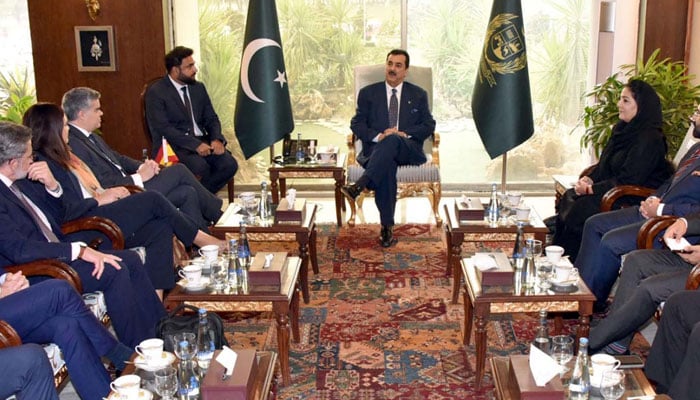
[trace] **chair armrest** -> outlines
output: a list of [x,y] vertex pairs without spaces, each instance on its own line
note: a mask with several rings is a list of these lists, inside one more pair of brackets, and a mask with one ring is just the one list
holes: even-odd
[[0,348],[18,346],[22,344],[21,339],[16,331],[15,331],[10,324],[3,320],[0,320]]
[[6,272],[16,272],[21,271],[26,276],[49,276],[60,279],[66,280],[78,293],[82,293],[82,284],[79,276],[75,270],[70,266],[64,263],[54,259],[43,259],[21,264],[4,267]]
[[432,158],[434,164],[438,166],[440,165],[439,158],[439,149],[440,137],[439,133],[435,132],[434,131],[433,135]]
[[140,193],[145,191],[144,189],[138,186],[134,185],[124,185],[124,187],[128,190],[130,194]]
[[606,192],[601,200],[600,211],[603,212],[610,211],[617,200],[624,196],[636,196],[642,198],[646,198],[654,194],[656,190],[651,188],[632,185],[620,185],[614,187]]
[[583,170],[582,171],[579,176],[579,178],[586,176],[589,176],[592,171],[596,168],[598,164],[597,163],[592,165],[591,165]]
[[348,150],[348,154],[347,165],[352,165],[356,163],[355,141],[355,136],[352,132],[346,136],[346,143]]
[[675,216],[670,216],[659,216],[648,219],[640,228],[637,235],[637,249],[652,249],[656,237],[664,230],[676,221],[679,218]]
[[685,290],[697,290],[700,285],[700,264],[693,266],[690,272],[686,281]]
[[[125,241],[121,229],[112,221],[106,218],[94,216],[90,217],[85,217],[64,223],[61,227],[63,233],[68,234],[85,230],[95,230],[104,234],[111,241],[113,249],[118,250],[124,249]],[[99,238],[97,243],[89,243],[92,248],[99,244]]]

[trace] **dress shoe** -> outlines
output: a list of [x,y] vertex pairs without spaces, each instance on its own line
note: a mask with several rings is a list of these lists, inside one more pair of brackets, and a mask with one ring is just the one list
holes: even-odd
[[346,185],[341,188],[341,191],[348,199],[349,200],[354,202],[357,197],[359,196],[362,191],[362,188],[355,184],[351,184],[353,185]]
[[393,228],[389,226],[382,226],[381,230],[380,237],[381,246],[385,248],[391,247],[393,245],[397,243],[397,239],[393,237]]

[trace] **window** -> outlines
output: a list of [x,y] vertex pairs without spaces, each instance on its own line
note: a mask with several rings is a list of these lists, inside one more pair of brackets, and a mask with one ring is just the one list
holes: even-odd
[[[317,138],[320,145],[333,144],[344,148],[354,107],[352,70],[355,65],[383,63],[388,49],[401,47],[401,0],[277,0],[277,8],[296,128],[303,138]],[[583,105],[582,94],[586,89],[588,76],[591,2],[583,0],[548,0],[543,2],[525,1],[523,7],[536,132],[530,140],[508,154],[508,182],[545,182],[550,186],[552,173],[578,173],[587,163],[587,155],[582,155],[578,145],[582,127],[576,128]],[[411,65],[432,66],[434,76],[434,99],[433,112],[441,138],[441,169],[445,187],[500,181],[501,159],[489,160],[471,119],[470,99],[490,11],[492,0],[406,0],[407,49],[411,55]],[[200,54],[195,54],[200,66],[199,79],[206,83],[228,138],[237,145],[233,128],[233,114],[247,10],[247,0],[198,0]],[[265,178],[270,153],[266,150],[241,164],[241,180],[245,183],[256,183]],[[233,154],[242,161],[241,149],[236,149]]]

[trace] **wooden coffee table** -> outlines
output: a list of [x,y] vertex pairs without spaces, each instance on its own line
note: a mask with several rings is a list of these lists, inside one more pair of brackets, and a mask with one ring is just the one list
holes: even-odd
[[[475,321],[476,373],[476,386],[480,389],[485,367],[487,344],[487,337],[486,326],[491,314],[506,314],[532,312],[537,312],[541,309],[545,309],[549,312],[579,312],[579,326],[577,330],[577,338],[588,337],[590,320],[593,310],[593,305],[596,299],[581,279],[577,292],[570,293],[558,293],[536,290],[514,294],[512,286],[482,286],[480,280],[470,259],[464,257],[461,261],[461,270],[465,281],[463,297],[464,301],[464,328],[463,344],[468,345],[470,340],[473,321]],[[561,319],[555,322],[555,331],[561,330]]]
[[341,190],[342,186],[345,182],[345,160],[347,155],[343,153],[339,153],[335,164],[326,164],[320,163],[286,164],[282,165],[276,164],[272,165],[268,170],[270,177],[271,185],[270,185],[273,198],[273,203],[278,204],[282,194],[286,193],[286,179],[300,178],[301,179],[333,179],[335,182],[334,193],[335,191],[335,199],[337,226],[342,226],[342,211],[345,210],[345,203],[342,196]]
[[[275,352],[264,351],[256,353],[258,365],[253,381],[253,392],[250,400],[266,400],[271,397],[272,383],[274,378],[277,360],[277,355]],[[161,399],[154,389],[153,373],[139,369],[134,363],[127,365],[122,374],[136,374],[142,377],[142,386],[152,392],[155,400]],[[178,368],[178,362],[177,360],[172,363],[174,367]],[[137,355],[134,355],[131,361],[133,362]]]
[[[308,266],[310,262],[315,275],[319,273],[319,268],[317,259],[316,246],[317,233],[315,221],[318,205],[306,203],[305,221],[298,223],[281,223],[262,225],[256,216],[256,224],[246,225],[246,229],[249,241],[296,241],[299,246],[299,255],[301,262],[300,282],[304,301],[307,305],[310,300],[308,277]],[[217,223],[211,229],[211,234],[227,241],[230,237],[238,238],[240,230],[240,214],[235,212],[236,204],[231,202]]]
[[[301,262],[300,257],[288,257],[286,272],[282,280],[281,288],[275,292],[268,287],[258,287],[250,285],[247,293],[240,292],[220,291],[209,288],[199,291],[189,291],[178,284],[168,295],[164,301],[166,308],[171,310],[183,303],[210,302],[225,302],[235,307],[236,303],[248,305],[258,303],[271,303],[276,321],[277,338],[281,369],[284,385],[288,385],[291,381],[289,358],[290,342],[290,319],[293,342],[298,343],[300,339],[299,322],[299,298],[297,288],[297,282],[300,270]],[[253,311],[250,307],[246,307],[244,311]]]
[[[465,235],[472,234],[494,234],[509,233],[513,234],[513,243],[514,241],[517,228],[513,223],[501,224],[495,227],[490,227],[486,221],[459,221],[456,216],[454,203],[444,204],[445,218],[444,228],[446,232],[447,250],[447,257],[446,276],[453,276],[452,304],[458,304],[459,291],[461,279],[460,258],[461,260],[461,247],[465,239]],[[536,212],[532,207],[531,212],[530,224],[524,226],[524,233],[533,235],[535,239],[540,240],[544,243],[546,235],[549,231]]]
[[[494,357],[490,359],[490,364],[492,372],[495,389],[496,398],[499,400],[518,400],[510,390],[510,363],[508,357]],[[626,369],[626,389],[622,399],[626,399],[633,397],[650,396],[649,399],[668,399],[668,396],[660,396],[656,394],[651,385],[644,374],[642,369]],[[590,396],[591,400],[598,399],[602,399],[602,397]],[[568,374],[571,375],[571,367]]]

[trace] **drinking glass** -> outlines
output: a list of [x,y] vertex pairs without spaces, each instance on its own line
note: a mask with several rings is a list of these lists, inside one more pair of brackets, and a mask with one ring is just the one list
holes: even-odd
[[[180,359],[192,359],[196,353],[196,337],[195,333],[191,332],[186,332],[182,333],[178,333],[170,337],[173,345],[174,351],[176,355]],[[184,341],[187,342],[187,346],[181,348],[180,343]]]
[[607,400],[617,400],[625,393],[625,374],[623,370],[615,370],[617,369],[603,372],[600,389],[601,395]]
[[554,272],[554,268],[552,264],[546,261],[540,260],[536,261],[538,282],[538,286],[543,289],[548,289],[552,286],[550,281]]
[[541,256],[543,250],[542,241],[540,240],[533,240],[532,243],[532,249],[534,257],[537,259]]
[[551,355],[553,359],[559,363],[562,367],[566,368],[565,366],[573,357],[573,345],[574,341],[573,338],[567,335],[557,335],[552,338]]
[[316,143],[312,140],[309,145],[307,154],[310,159],[309,163],[315,164],[317,161],[316,157],[317,155]]
[[165,368],[155,371],[155,389],[158,395],[160,395],[163,400],[169,400],[173,399],[173,395],[177,392],[178,387],[177,376],[177,369],[173,367],[165,367]]
[[244,192],[239,194],[240,205],[247,216],[245,219],[247,224],[253,224],[258,207],[258,202],[256,202],[255,193],[251,192]]
[[223,257],[217,257],[210,265],[210,272],[212,287],[217,290],[220,290],[224,288],[228,280],[228,266]]

